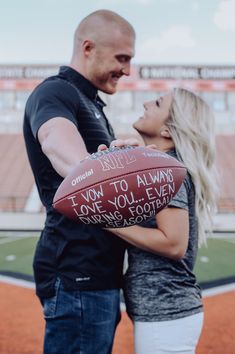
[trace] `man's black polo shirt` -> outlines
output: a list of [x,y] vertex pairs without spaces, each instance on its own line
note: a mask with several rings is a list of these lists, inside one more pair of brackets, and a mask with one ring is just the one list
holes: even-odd
[[89,153],[96,152],[99,144],[103,143],[108,145],[114,138],[113,131],[103,112],[104,103],[97,95],[97,89],[81,75],[71,68],[67,67],[61,67],[58,75],[48,78],[35,89],[27,101],[24,120],[24,135],[28,156],[38,189],[41,200],[47,211],[45,226],[37,246],[34,259],[34,272],[36,284],[36,291],[40,298],[53,296],[55,279],[59,276],[67,289],[93,290],[119,288],[122,280],[122,268],[124,249],[124,242],[115,236],[103,230],[99,226],[79,224],[64,217],[52,208],[53,197],[62,179],[53,168],[49,160],[43,153],[37,138],[37,133],[40,126],[49,119],[56,117],[65,117],[74,123],[82,136]]

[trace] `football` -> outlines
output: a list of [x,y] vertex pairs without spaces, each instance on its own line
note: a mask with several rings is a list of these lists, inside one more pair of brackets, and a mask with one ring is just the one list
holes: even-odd
[[90,155],[79,163],[69,176],[65,178],[59,187],[53,199],[53,207],[59,212],[69,218],[76,220],[81,223],[88,224],[98,224],[104,227],[125,227],[138,224],[154,216],[161,210],[168,205],[179,189],[186,175],[186,169],[183,164],[169,154],[145,147],[137,147],[127,146],[122,148],[114,147]]

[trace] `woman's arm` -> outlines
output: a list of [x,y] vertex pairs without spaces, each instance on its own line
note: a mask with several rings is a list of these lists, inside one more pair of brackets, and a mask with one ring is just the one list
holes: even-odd
[[133,245],[144,250],[164,256],[176,260],[182,259],[187,249],[188,244],[189,228],[188,211],[184,209],[173,207],[168,207],[159,212],[156,217],[158,228],[145,228],[137,225],[125,228],[109,229],[108,230]]

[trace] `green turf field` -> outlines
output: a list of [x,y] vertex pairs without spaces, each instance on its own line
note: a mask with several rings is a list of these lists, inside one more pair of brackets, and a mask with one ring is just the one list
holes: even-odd
[[21,273],[29,275],[32,275],[32,265],[33,255],[36,244],[38,237],[34,236],[24,238],[20,237],[16,237],[6,236],[8,237],[0,236],[0,271],[8,271]]
[[[199,282],[203,282],[235,276],[235,234],[233,235],[224,235],[224,239],[208,239],[208,247],[202,247],[199,252],[195,270]],[[32,262],[34,250],[38,239],[37,235],[33,235],[27,236],[27,232],[24,237],[17,237],[1,234],[0,239],[0,273],[8,271],[32,275]]]
[[201,247],[198,254],[197,262],[195,268],[195,272],[198,278],[198,282],[204,282],[223,278],[230,277],[235,277],[235,256],[234,258],[235,250],[235,234],[233,235],[224,235],[224,238],[222,239],[213,238],[208,240],[207,247]]

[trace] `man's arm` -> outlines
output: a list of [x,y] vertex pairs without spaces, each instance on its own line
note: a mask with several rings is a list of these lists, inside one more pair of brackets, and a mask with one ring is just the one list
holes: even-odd
[[42,149],[43,153],[47,156],[57,173],[63,177],[66,177],[74,167],[89,154],[87,150],[84,142],[74,123],[65,118],[61,117],[55,117],[42,124],[38,131],[38,139]]

